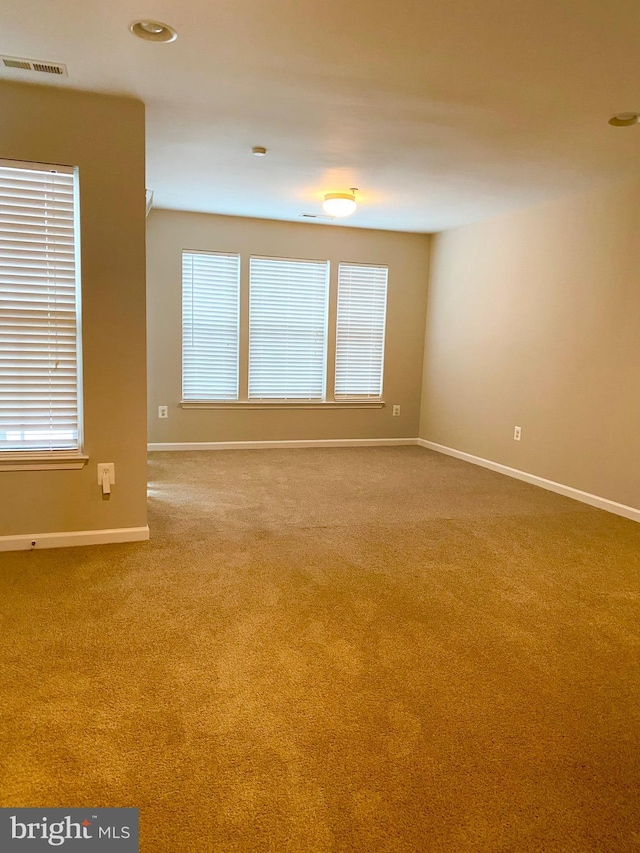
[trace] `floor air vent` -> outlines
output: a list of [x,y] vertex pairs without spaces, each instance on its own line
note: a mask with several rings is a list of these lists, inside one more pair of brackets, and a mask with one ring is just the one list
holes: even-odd
[[4,67],[13,69],[50,74],[61,76],[68,76],[66,66],[61,63],[55,63],[16,57],[1,56],[2,62]]

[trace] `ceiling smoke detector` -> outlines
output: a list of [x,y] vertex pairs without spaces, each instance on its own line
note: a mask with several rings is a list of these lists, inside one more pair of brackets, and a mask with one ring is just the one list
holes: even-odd
[[161,22],[146,19],[134,22],[129,26],[129,30],[136,36],[147,41],[165,43],[174,42],[177,38],[177,32],[170,26]]
[[621,112],[609,119],[608,123],[613,126],[618,127],[625,127],[632,126],[640,122],[640,115],[636,112]]

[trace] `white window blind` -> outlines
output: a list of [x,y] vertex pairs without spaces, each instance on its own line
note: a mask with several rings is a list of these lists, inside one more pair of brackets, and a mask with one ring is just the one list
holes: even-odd
[[328,262],[252,257],[250,263],[249,383],[249,399],[323,400],[325,395],[326,358],[327,342]]
[[182,256],[183,308],[183,400],[191,401],[238,400],[240,258],[238,254],[191,252],[185,251]]
[[75,450],[79,448],[78,365],[78,319],[79,301],[77,251],[77,179],[72,168],[0,161],[0,451],[38,451]]
[[387,267],[340,263],[338,274],[338,288],[335,393],[335,399],[355,398],[380,399],[382,394],[388,271]]

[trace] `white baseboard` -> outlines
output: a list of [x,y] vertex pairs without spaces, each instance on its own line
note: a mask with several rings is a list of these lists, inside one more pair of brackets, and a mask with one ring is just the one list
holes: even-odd
[[553,481],[489,460],[423,439],[418,439],[417,444],[422,447],[460,459],[505,475],[529,483],[589,505],[624,517],[640,523],[640,509],[629,506]]
[[0,552],[22,550],[31,550],[51,548],[145,541],[149,539],[150,535],[148,526],[142,527],[92,530],[35,534],[30,535],[24,534],[9,536],[0,536]]
[[419,440],[415,438],[383,438],[379,439],[334,439],[312,440],[272,441],[244,441],[210,442],[148,443],[148,452],[163,451],[232,450],[318,448],[391,446],[408,445],[417,445]]

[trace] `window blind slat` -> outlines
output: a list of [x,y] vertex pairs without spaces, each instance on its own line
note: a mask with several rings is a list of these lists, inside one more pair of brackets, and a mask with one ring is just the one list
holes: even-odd
[[62,171],[30,164],[0,166],[0,451],[47,450],[78,450],[78,387],[76,228],[76,176],[69,168]]
[[287,259],[252,257],[250,263],[249,379],[249,399],[298,399],[321,400],[325,397],[328,283],[329,264],[325,261],[310,261]]
[[239,296],[240,258],[237,254],[184,252],[183,253],[183,400],[238,400],[239,321]]
[[338,273],[338,288],[335,392],[335,399],[380,399],[382,394],[387,292],[388,269],[384,267],[340,263]]

